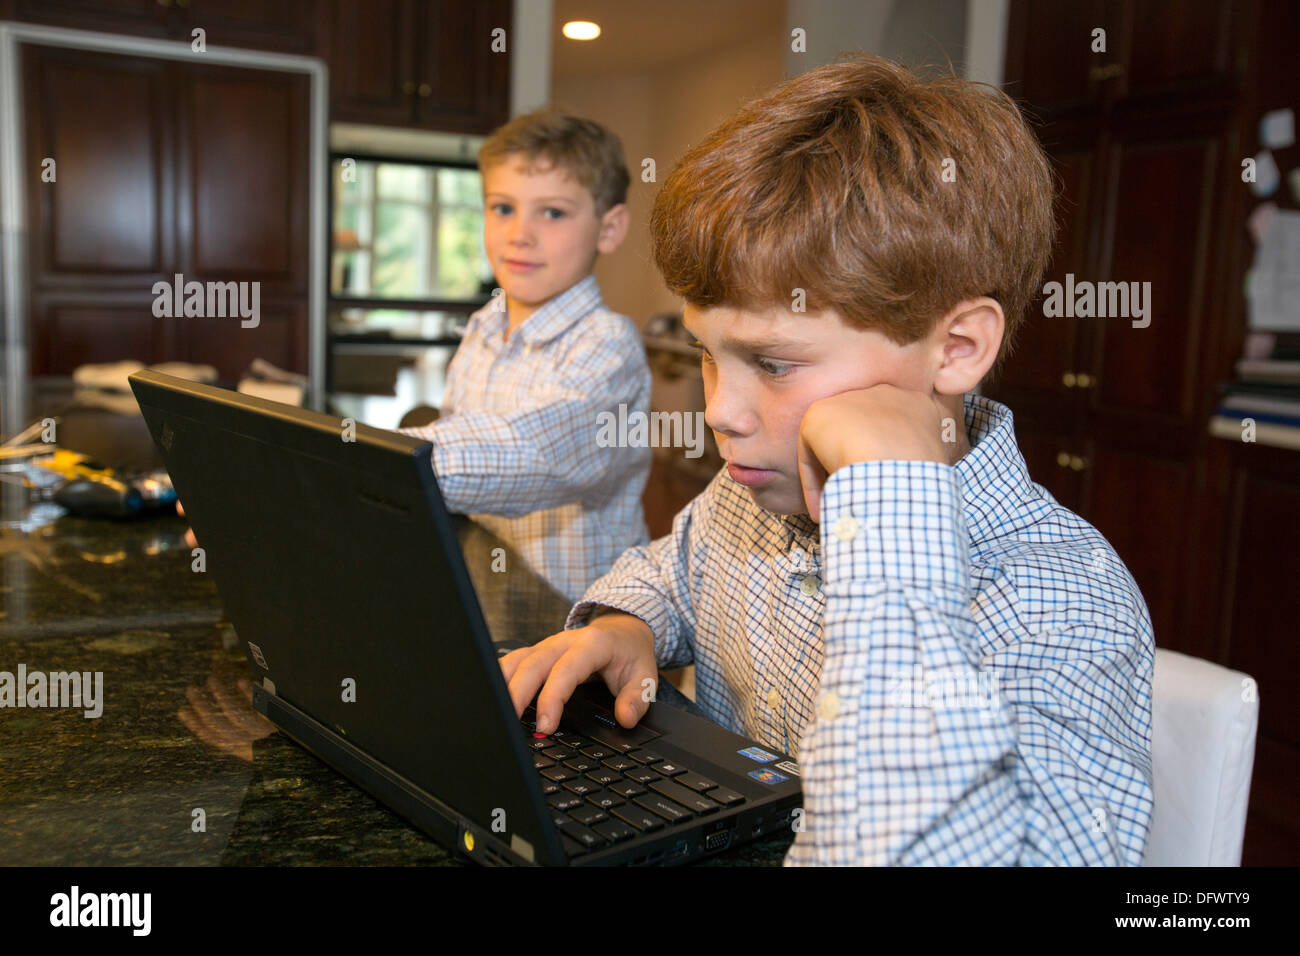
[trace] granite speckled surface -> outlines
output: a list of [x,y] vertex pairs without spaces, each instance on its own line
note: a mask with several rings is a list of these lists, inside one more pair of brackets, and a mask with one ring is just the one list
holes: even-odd
[[[103,671],[103,715],[89,720],[78,710],[0,708],[0,865],[461,865],[461,861],[278,732],[250,704],[247,664],[210,575],[191,572],[183,519],[167,516],[127,522],[33,513],[15,485],[3,483],[5,528],[0,529],[0,671]],[[485,617],[494,636],[536,641],[561,628],[569,605],[542,584],[520,586],[520,577],[474,574]],[[792,838],[777,838],[739,846],[701,865],[779,865]],[[463,521],[460,531],[471,571],[490,565],[469,555],[495,543],[479,526]],[[662,703],[689,704],[663,681]]]

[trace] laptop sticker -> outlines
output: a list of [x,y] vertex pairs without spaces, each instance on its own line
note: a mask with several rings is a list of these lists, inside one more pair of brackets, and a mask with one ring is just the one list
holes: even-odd
[[801,775],[797,764],[792,761],[785,760],[778,762],[774,765],[777,769],[785,771],[790,774],[797,777]]
[[757,746],[751,746],[737,751],[737,753],[750,759],[756,762],[763,763],[774,761],[778,759],[778,755],[770,753]]
[[748,776],[765,784],[771,786],[787,781],[789,778],[782,774],[769,769],[760,769],[749,771]]

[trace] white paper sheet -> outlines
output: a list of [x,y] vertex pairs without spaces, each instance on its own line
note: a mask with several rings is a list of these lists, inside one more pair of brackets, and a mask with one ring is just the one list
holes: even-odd
[[1250,328],[1289,331],[1300,330],[1300,212],[1278,210],[1272,214],[1266,232],[1257,246],[1254,260],[1247,282]]

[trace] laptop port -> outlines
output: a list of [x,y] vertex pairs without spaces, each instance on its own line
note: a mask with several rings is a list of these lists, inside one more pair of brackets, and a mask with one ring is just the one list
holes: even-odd
[[711,851],[724,850],[730,845],[732,838],[732,831],[726,830],[713,833],[706,836],[705,841],[705,847],[706,851]]

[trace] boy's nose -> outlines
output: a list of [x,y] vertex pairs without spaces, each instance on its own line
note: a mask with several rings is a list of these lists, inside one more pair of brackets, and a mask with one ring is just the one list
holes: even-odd
[[719,389],[714,389],[711,394],[706,395],[705,424],[712,430],[719,435],[729,438],[745,436],[753,431],[754,417],[737,397],[725,394]]

